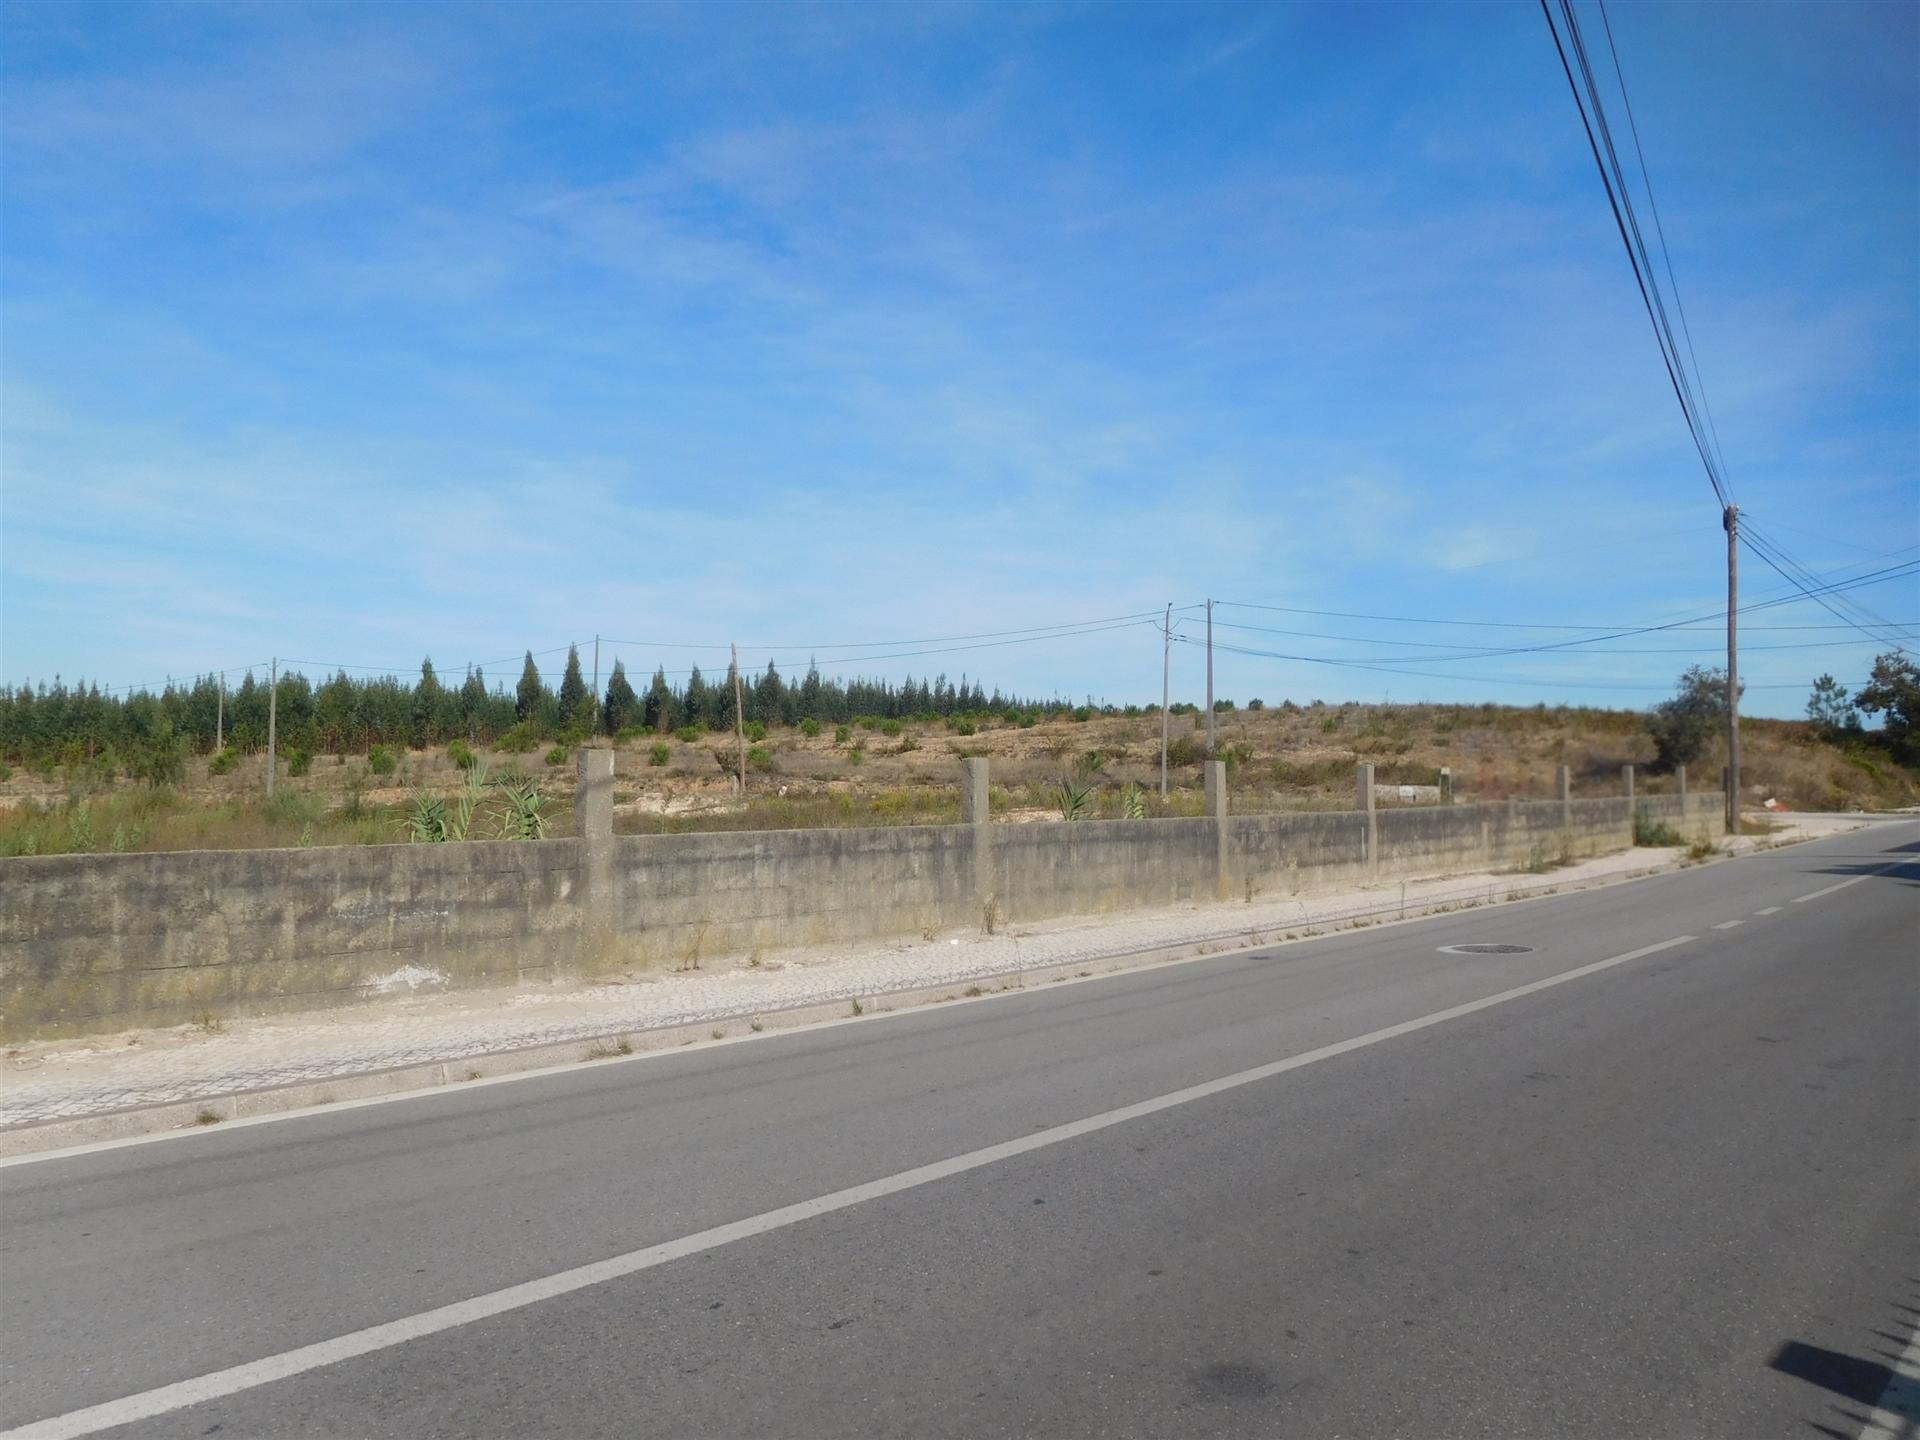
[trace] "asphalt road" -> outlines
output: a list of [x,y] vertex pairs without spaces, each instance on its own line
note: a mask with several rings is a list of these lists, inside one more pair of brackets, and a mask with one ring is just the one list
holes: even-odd
[[[1853,1440],[1920,1317],[1920,826],[1904,822],[1643,882],[969,1003],[0,1168],[0,1428],[54,1419],[47,1433],[170,1436],[1841,1436]],[[1438,947],[1479,941],[1532,947],[1527,953],[1463,956]]]

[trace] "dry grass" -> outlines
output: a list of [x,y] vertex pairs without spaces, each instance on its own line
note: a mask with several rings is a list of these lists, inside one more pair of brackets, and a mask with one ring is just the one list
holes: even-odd
[[[1204,814],[1200,764],[1196,758],[1170,767],[1170,794],[1159,796],[1159,717],[1058,718],[1025,728],[990,720],[965,737],[941,723],[905,724],[897,736],[857,728],[841,743],[829,726],[818,737],[781,729],[766,738],[769,769],[750,773],[745,798],[733,791],[731,746],[719,735],[690,744],[647,736],[618,746],[615,829],[624,834],[958,823],[957,760],[982,755],[992,763],[991,811],[1004,821],[1058,819],[1053,787],[1090,756],[1098,758],[1097,815],[1115,819],[1123,786],[1139,783],[1150,817]],[[1637,712],[1558,707],[1344,705],[1229,712],[1218,717],[1219,752],[1229,758],[1230,806],[1239,814],[1351,808],[1356,763],[1371,760],[1384,804],[1398,785],[1434,785],[1447,765],[1461,802],[1551,796],[1560,764],[1571,767],[1576,795],[1620,794],[1622,765],[1635,764],[1640,795],[1671,793],[1674,777],[1651,774],[1652,743]],[[201,758],[178,790],[155,791],[123,781],[105,786],[19,771],[0,785],[0,856],[78,851],[211,849],[389,843],[405,838],[398,821],[415,789],[453,794],[464,774],[437,750],[405,754],[394,776],[371,777],[362,758],[319,757],[306,777],[281,780],[277,803],[263,804],[264,760],[256,755],[225,776],[212,776]],[[1755,720],[1742,724],[1743,770],[1749,803],[1773,797],[1786,809],[1888,809],[1920,802],[1920,778],[1868,744],[1830,745],[1801,722]],[[549,834],[571,834],[572,766],[544,769],[521,756],[483,755],[496,775],[518,768],[536,773],[555,802]],[[1717,745],[1691,767],[1693,789],[1715,789],[1724,757]],[[1204,716],[1174,716],[1171,735],[1197,756]],[[667,766],[647,764],[654,743],[671,747]]]

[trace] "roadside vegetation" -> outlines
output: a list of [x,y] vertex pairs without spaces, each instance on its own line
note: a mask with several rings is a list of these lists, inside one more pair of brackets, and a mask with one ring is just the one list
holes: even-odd
[[[626,725],[594,742],[617,749],[615,827],[622,834],[957,823],[959,758],[983,755],[992,765],[991,811],[999,821],[1123,819],[1204,814],[1205,715],[1192,704],[1175,707],[1166,796],[1160,794],[1158,709],[1041,704],[956,708],[983,698],[970,682],[923,687],[757,686],[764,700],[747,725],[747,788],[740,794],[730,709],[689,711],[684,690],[640,727]],[[226,744],[195,749],[192,724],[174,726],[158,696],[123,701],[120,724],[145,727],[133,738],[88,752],[76,729],[51,727],[58,693],[0,701],[9,746],[0,762],[0,855],[532,838],[572,833],[572,757],[586,736],[516,718],[489,737],[479,728],[427,746],[381,738],[360,749],[328,749],[311,729],[298,775],[284,752],[274,801],[265,802],[265,756],[228,697]],[[1671,793],[1682,764],[1694,790],[1715,789],[1724,760],[1724,697],[1715,671],[1688,671],[1670,700],[1648,712],[1555,707],[1219,702],[1216,723],[1234,813],[1350,808],[1357,762],[1373,762],[1380,803],[1431,803],[1445,765],[1460,801],[1551,796],[1559,764],[1571,767],[1576,794],[1618,794],[1621,765],[1635,764],[1641,794]],[[1806,721],[1742,719],[1745,803],[1793,809],[1890,809],[1920,803],[1920,753],[1915,746],[1920,674],[1898,654],[1880,657],[1871,686],[1852,697],[1824,677],[1812,688]],[[536,671],[528,708],[553,720],[560,700],[539,688]],[[903,713],[843,712],[857,694]],[[28,711],[37,740],[19,739]]]

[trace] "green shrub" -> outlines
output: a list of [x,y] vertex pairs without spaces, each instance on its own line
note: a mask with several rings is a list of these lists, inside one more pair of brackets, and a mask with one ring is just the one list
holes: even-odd
[[977,732],[977,725],[971,718],[957,717],[951,721],[951,727],[955,734],[965,737],[974,736]]
[[618,741],[627,742],[632,741],[650,733],[643,725],[630,724],[622,727],[617,731],[614,738]]
[[847,759],[850,764],[858,766],[864,762],[864,751],[858,746],[847,751]]
[[809,738],[816,738],[823,732],[819,721],[811,716],[801,720],[800,729],[802,734]]
[[464,771],[472,770],[478,758],[468,743],[460,739],[456,739],[448,745],[447,752],[449,760],[458,768]]
[[670,763],[672,752],[671,746],[664,742],[657,742],[650,747],[648,757],[648,765],[655,767],[664,767]]
[[1634,819],[1634,845],[1649,847],[1677,847],[1686,844],[1685,838],[1664,822],[1653,820],[1645,807],[1636,808]]
[[376,744],[370,750],[368,756],[368,769],[374,775],[390,775],[394,773],[397,764],[395,756],[385,745]]
[[11,765],[3,761],[0,761],[0,783],[4,783],[11,778],[13,773]]
[[1199,763],[1205,759],[1204,743],[1190,736],[1173,737],[1167,748],[1167,761],[1170,766],[1179,766]]
[[1090,721],[1093,715],[1092,709],[1086,705],[1075,708],[1072,712],[1072,718],[1075,722],[1082,723]]
[[295,778],[305,776],[311,769],[312,758],[311,753],[299,747],[289,746],[285,751],[288,768],[288,775]]
[[902,724],[898,719],[888,718],[879,723],[878,728],[881,733],[889,737],[896,737],[902,733]]
[[851,726],[844,724],[836,725],[835,734],[835,743],[842,745],[847,744],[851,738]]
[[1018,714],[1014,722],[1017,727],[1023,729],[1032,728],[1037,724],[1038,716],[1031,711]]
[[764,746],[754,746],[747,751],[747,763],[749,768],[757,771],[770,772],[776,768],[772,752]]
[[553,767],[564,765],[567,761],[571,753],[570,747],[564,743],[555,745],[546,753],[545,762],[548,766]]
[[237,749],[229,743],[210,758],[208,766],[209,776],[225,775],[235,769],[240,758]]
[[744,727],[744,734],[749,741],[756,742],[765,741],[767,734],[766,726],[762,722],[754,721],[747,723]]
[[703,732],[700,726],[690,724],[680,728],[676,733],[676,737],[682,744],[694,744],[701,738]]
[[502,734],[496,742],[496,748],[508,754],[524,754],[533,751],[538,746],[538,736],[532,724],[523,721],[511,727]]

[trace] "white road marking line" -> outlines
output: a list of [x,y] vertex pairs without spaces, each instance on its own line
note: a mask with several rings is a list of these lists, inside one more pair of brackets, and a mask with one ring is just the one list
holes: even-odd
[[1716,930],[1729,930],[1745,924],[1744,920],[1738,919],[1717,923],[1712,928]]
[[659,1244],[190,1379],[0,1432],[0,1440],[70,1440],[222,1398],[423,1337],[473,1323],[880,1198],[896,1194],[1261,1081],[1495,1007],[1688,943],[1697,937],[1683,935],[1342,1041],[1186,1088]]
[[1754,913],[1759,916],[1768,916],[1780,912],[1783,907],[1779,906],[1769,906]]
[[1901,859],[1876,867],[1872,870],[1802,896],[1796,897],[1788,903],[1799,904],[1820,898],[1907,865],[1920,864],[1920,861]]

